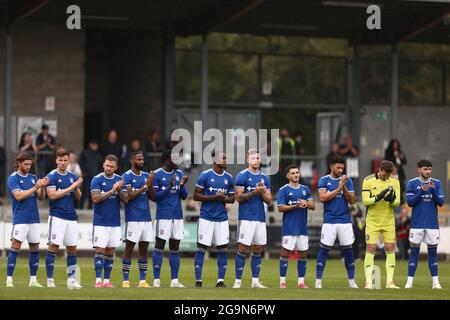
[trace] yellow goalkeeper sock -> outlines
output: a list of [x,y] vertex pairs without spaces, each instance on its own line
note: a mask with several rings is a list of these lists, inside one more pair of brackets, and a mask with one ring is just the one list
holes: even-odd
[[390,253],[386,253],[386,269],[387,279],[386,283],[394,282],[393,281],[396,261],[395,252],[388,252]]
[[375,255],[369,252],[366,252],[365,256],[364,265],[365,274],[366,282],[372,282],[372,275],[374,264],[374,259]]

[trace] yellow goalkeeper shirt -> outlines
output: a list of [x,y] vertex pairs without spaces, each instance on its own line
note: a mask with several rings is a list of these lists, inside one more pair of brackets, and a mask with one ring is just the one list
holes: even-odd
[[[400,204],[400,185],[398,179],[393,178],[391,177],[384,181],[379,178],[377,173],[368,176],[363,180],[362,193],[362,199],[363,203],[367,208],[366,226],[370,228],[380,229],[395,226],[394,208],[398,207]],[[389,202],[383,199],[375,203],[375,196],[388,187],[393,186],[396,195],[396,199],[392,204]]]

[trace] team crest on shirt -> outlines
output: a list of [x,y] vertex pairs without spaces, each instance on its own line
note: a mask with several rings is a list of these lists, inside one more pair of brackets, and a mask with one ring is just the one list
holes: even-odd
[[370,236],[368,233],[366,236],[366,241],[370,240]]
[[203,234],[199,234],[199,239],[202,240],[203,238]]
[[56,234],[52,234],[51,238],[52,236],[52,240],[55,240],[56,238]]
[[242,232],[240,235],[240,239],[243,239],[244,238],[244,234]]
[[180,180],[179,176],[176,176],[175,180],[176,178],[176,181],[178,181]]
[[132,231],[128,231],[127,235],[130,237],[132,236]]
[[225,186],[226,185],[228,185],[228,180],[226,178],[224,181]]
[[287,244],[288,243],[288,239],[286,237],[283,241],[284,244]]
[[303,196],[306,196],[306,191],[303,191]]

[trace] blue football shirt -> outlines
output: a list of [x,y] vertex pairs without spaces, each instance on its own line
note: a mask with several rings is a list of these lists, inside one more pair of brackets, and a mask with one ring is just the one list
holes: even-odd
[[[149,205],[148,190],[142,193],[134,199],[125,204],[125,222],[134,221],[151,221],[150,207]],[[140,175],[136,175],[130,170],[129,170],[123,174],[122,177],[127,187],[131,187],[132,191],[136,191],[144,186],[149,176],[149,173],[141,171]]]
[[[344,196],[343,191],[340,191],[336,197],[324,203],[324,223],[337,224],[347,223],[351,223],[351,217],[349,212],[348,203]],[[328,192],[331,192],[337,189],[339,184],[340,178],[333,178],[329,175],[320,178],[318,185],[318,190],[324,189]],[[346,186],[349,192],[354,192],[353,184],[351,178],[348,178],[347,184]]]
[[[249,200],[240,204],[239,202],[238,217],[239,220],[244,220],[265,222],[265,209],[263,200],[261,194],[253,197]],[[253,173],[246,169],[237,174],[235,186],[244,190],[244,194],[251,192],[255,190],[258,183],[263,182],[268,190],[270,190],[270,182],[268,176],[260,171],[257,173]]]
[[[183,214],[181,202],[187,195],[186,186],[180,187],[180,181],[184,174],[182,170],[178,169],[167,172],[162,167],[153,172],[155,174],[153,182],[153,186],[155,193],[164,193],[164,195],[161,199],[157,199],[156,219],[183,219]],[[172,175],[175,175],[175,179],[173,187],[169,190],[169,186]]]
[[[308,235],[307,228],[307,208],[297,208],[283,213],[282,236],[288,236]],[[297,204],[301,200],[313,200],[310,190],[307,186],[299,185],[296,189],[288,184],[286,185],[280,188],[278,192],[278,206],[285,205],[293,205]]]
[[[49,204],[50,208],[49,212],[50,216],[54,216],[62,219],[74,221],[77,220],[75,205],[74,191],[72,190],[69,194],[62,197],[56,200],[49,200]],[[48,179],[47,189],[52,188],[56,189],[57,191],[65,189],[71,186],[74,182],[78,180],[78,176],[68,170],[65,174],[59,173],[57,169],[53,170],[47,175]]]
[[11,200],[12,208],[13,224],[25,224],[40,223],[39,211],[37,204],[37,193],[35,192],[25,199],[21,201],[17,201],[14,196],[13,197],[14,192],[28,190],[34,187],[34,186],[38,180],[37,176],[32,174],[28,174],[24,176],[21,175],[17,172],[13,172],[8,178],[7,182]]

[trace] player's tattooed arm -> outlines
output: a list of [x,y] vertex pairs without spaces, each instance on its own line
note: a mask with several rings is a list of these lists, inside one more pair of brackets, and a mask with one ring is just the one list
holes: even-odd
[[236,201],[237,199],[238,203],[242,203],[247,201],[251,199],[253,197],[259,194],[259,191],[257,190],[256,189],[250,192],[246,193],[244,193],[244,188],[242,188],[236,187]]
[[123,182],[123,180],[120,180],[121,183],[117,190],[120,200],[124,203],[128,203],[129,199],[128,194],[126,191],[122,190]]
[[115,183],[111,189],[106,192],[102,193],[99,191],[93,191],[91,194],[92,200],[94,204],[100,203],[104,201],[113,194],[121,188],[123,184],[123,183],[122,179],[121,181]]

